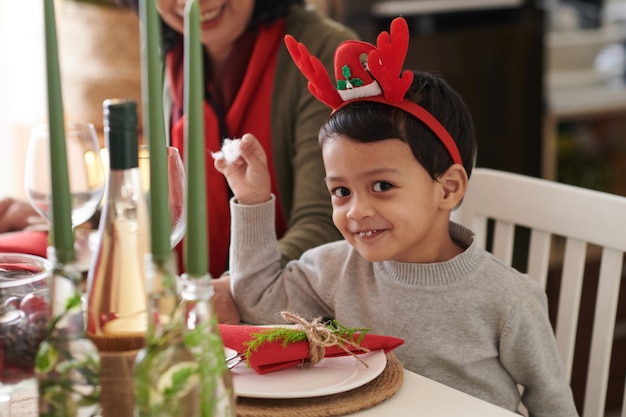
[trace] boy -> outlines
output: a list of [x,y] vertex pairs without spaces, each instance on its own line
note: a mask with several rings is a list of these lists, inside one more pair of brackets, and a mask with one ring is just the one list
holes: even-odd
[[523,402],[532,416],[573,416],[578,415],[558,357],[543,291],[526,276],[500,263],[496,258],[473,244],[471,231],[449,221],[450,211],[461,203],[475,159],[476,145],[471,117],[460,97],[443,80],[424,73],[401,71],[408,42],[408,29],[403,19],[395,19],[390,32],[379,35],[377,46],[351,40],[340,45],[335,55],[338,92],[303,45],[290,38],[285,41],[300,70],[308,77],[310,91],[334,110],[319,134],[333,210],[333,221],[346,240],[311,249],[282,269],[273,226],[273,204],[265,155],[253,135],[244,135],[240,146],[241,158],[231,164],[217,160],[214,166],[225,175],[235,196],[231,203],[233,239],[230,250],[230,267],[232,291],[244,321],[254,323],[278,322],[278,312],[285,309],[307,317],[334,317],[345,326],[370,328],[373,332],[405,338],[405,344],[394,351],[406,368],[515,412],[521,400],[517,385],[524,386]]

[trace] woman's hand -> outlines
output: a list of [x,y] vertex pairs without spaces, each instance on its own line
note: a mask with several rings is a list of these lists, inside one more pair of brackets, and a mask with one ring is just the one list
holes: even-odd
[[214,164],[215,168],[225,176],[232,191],[238,203],[244,205],[251,205],[258,204],[269,201],[271,197],[271,181],[268,166],[267,157],[261,145],[253,135],[248,133],[243,135],[240,145],[240,158],[228,165],[224,159],[215,159]]
[[38,229],[43,228],[47,229],[47,223],[46,219],[39,215],[35,210],[28,202],[22,201],[10,197],[6,197],[0,200],[0,233],[24,230],[25,229]]
[[213,280],[214,293],[213,300],[213,304],[219,323],[226,324],[240,324],[240,313],[230,291],[230,275],[223,275],[222,277]]

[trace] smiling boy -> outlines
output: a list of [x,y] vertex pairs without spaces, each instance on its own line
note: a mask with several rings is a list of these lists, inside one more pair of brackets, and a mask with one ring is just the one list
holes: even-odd
[[[232,292],[244,321],[252,323],[274,323],[280,320],[277,312],[288,310],[306,317],[334,317],[345,326],[370,328],[373,332],[405,338],[405,343],[394,352],[408,369],[515,412],[522,401],[532,416],[577,416],[571,392],[565,378],[548,316],[545,293],[531,278],[499,262],[494,256],[474,244],[471,230],[449,221],[450,213],[462,201],[476,156],[476,143],[471,115],[460,97],[444,80],[426,73],[401,71],[408,40],[408,29],[403,19],[395,19],[390,32],[379,35],[377,47],[361,42],[343,42],[335,55],[336,76],[342,90],[335,90],[303,45],[290,38],[285,41],[300,70],[308,77],[311,92],[334,110],[319,132],[335,224],[346,240],[326,244],[310,250],[282,268],[273,226],[274,212],[266,157],[256,138],[245,134],[240,145],[241,158],[231,164],[216,160],[215,167],[226,176],[235,197],[231,200],[232,230],[230,265]],[[524,386],[522,398],[517,385]]]

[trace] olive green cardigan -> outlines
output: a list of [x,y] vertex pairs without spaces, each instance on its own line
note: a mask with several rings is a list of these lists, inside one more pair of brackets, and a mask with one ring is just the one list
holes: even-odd
[[[277,178],[282,208],[287,220],[287,231],[279,242],[283,265],[289,260],[298,258],[306,249],[342,238],[332,222],[332,208],[329,195],[324,182],[325,173],[318,138],[319,129],[330,114],[330,109],[309,93],[306,79],[297,68],[283,43],[278,53],[273,91],[271,124],[274,165]],[[333,61],[335,49],[342,41],[359,38],[355,32],[328,18],[322,16],[308,6],[294,6],[287,19],[286,32],[305,44],[311,53],[324,63],[332,79],[334,74]],[[171,98],[165,82],[164,101],[165,121],[169,123],[171,111]]]
[[[320,102],[308,91],[306,78],[299,72],[283,43],[278,55],[272,107],[273,156],[283,211],[286,215],[288,230],[279,243],[283,261],[297,258],[307,249],[342,238],[332,222],[332,208],[329,194],[324,182],[325,173],[318,138],[319,130],[330,113],[330,108]],[[358,38],[355,33],[333,21],[320,15],[314,11],[299,7],[294,7],[287,20],[286,32],[307,46],[312,55],[317,57],[325,64],[332,80],[334,76],[333,59],[336,47],[344,40]]]

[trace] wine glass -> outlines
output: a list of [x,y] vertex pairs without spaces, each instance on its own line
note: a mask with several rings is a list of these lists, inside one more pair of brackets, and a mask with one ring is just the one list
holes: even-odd
[[[87,123],[67,123],[65,127],[65,137],[69,183],[72,204],[71,219],[73,229],[89,220],[94,214],[104,193],[106,180],[104,168],[100,153],[100,147],[94,125]],[[26,192],[29,201],[36,211],[51,222],[52,221],[51,204],[52,193],[51,189],[50,146],[49,128],[47,124],[37,125],[32,129],[26,157],[25,184]]]
[[52,263],[43,257],[19,253],[1,253],[0,258],[0,398],[0,416],[10,416],[11,400],[18,401],[36,397],[36,380],[34,374],[34,361],[39,343],[44,339],[49,313],[49,291],[48,282],[52,274]]
[[[172,249],[183,239],[186,229],[186,176],[181,157],[178,149],[172,146],[167,146],[168,188],[169,186],[169,208],[171,219],[171,229],[170,242]],[[142,186],[147,195],[149,195],[150,185],[149,148],[145,145],[139,145],[139,165],[142,175]]]

